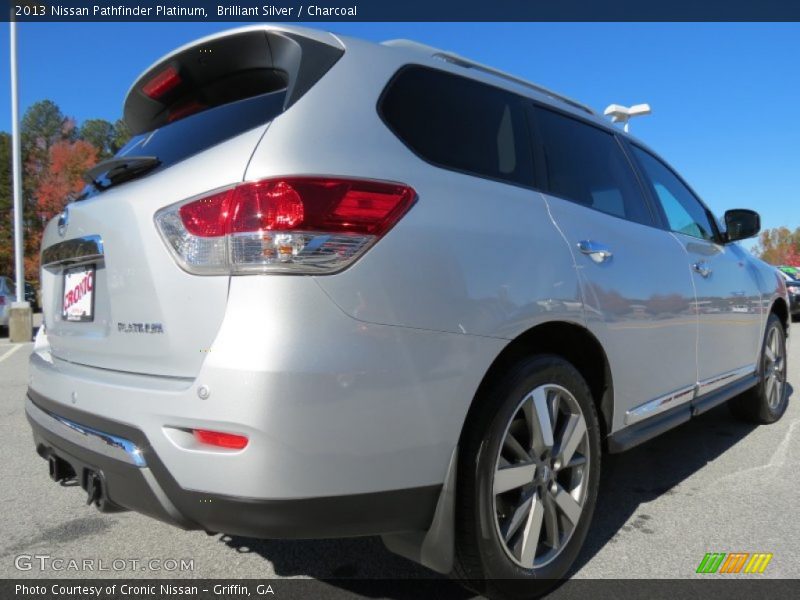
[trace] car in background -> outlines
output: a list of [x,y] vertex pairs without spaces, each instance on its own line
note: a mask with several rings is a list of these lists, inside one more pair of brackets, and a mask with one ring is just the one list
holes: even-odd
[[785,280],[790,302],[790,312],[793,320],[798,320],[800,317],[800,281],[789,274],[780,267],[777,268]]
[[41,306],[40,297],[40,293],[36,286],[32,282],[26,281],[25,284],[25,300],[29,302],[30,305],[33,312],[38,312]]
[[16,294],[14,282],[10,277],[4,276],[0,276],[0,327],[8,327],[9,311],[11,304],[15,299]]
[[795,280],[800,278],[800,268],[795,267],[791,266],[782,265],[777,267],[779,271],[780,271]]
[[790,303],[790,311],[793,320],[797,320],[800,319],[800,281],[797,280],[787,281],[787,289],[789,293]]
[[[13,302],[16,300],[16,286],[12,277],[4,276],[0,276],[0,326],[7,326],[8,322],[8,310]],[[25,281],[25,300],[29,302],[33,312],[38,312],[41,308],[41,292],[33,282]]]

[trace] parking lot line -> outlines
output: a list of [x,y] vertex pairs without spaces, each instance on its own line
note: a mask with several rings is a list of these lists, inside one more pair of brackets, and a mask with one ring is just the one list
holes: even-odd
[[0,363],[1,363],[6,359],[12,355],[18,350],[25,344],[20,344],[13,347],[2,355],[1,357],[0,355]]

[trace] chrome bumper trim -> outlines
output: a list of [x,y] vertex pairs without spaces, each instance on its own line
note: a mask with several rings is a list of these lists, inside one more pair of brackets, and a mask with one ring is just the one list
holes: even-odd
[[141,450],[132,442],[123,438],[93,429],[45,411],[36,406],[30,399],[26,399],[26,412],[29,418],[45,429],[65,440],[105,456],[139,467],[145,467],[146,463]]

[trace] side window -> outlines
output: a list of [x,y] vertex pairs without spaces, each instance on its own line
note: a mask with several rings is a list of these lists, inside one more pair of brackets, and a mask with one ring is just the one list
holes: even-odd
[[634,154],[649,181],[652,191],[660,204],[666,217],[670,229],[675,232],[710,241],[715,241],[715,229],[713,223],[713,218],[693,194],[666,165],[649,153],[633,145]]
[[613,135],[583,122],[543,108],[536,108],[536,135],[543,150],[548,191],[553,194],[621,218],[648,225],[653,224],[653,220],[635,175],[627,159]]
[[386,123],[399,139],[423,159],[440,167],[525,185],[533,185],[532,164],[526,123],[521,98],[508,92],[476,81],[427,67],[413,66],[404,69],[391,81],[381,100],[380,113]]

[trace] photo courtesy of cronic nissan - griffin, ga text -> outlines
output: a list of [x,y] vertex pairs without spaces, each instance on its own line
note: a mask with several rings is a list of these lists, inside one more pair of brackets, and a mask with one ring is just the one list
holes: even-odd
[[76,479],[100,510],[132,509],[181,527],[261,538],[319,538],[380,535],[389,549],[440,572],[451,574],[491,597],[531,597],[567,573],[585,540],[595,507],[604,453],[624,451],[724,402],[740,417],[765,424],[777,421],[787,409],[788,298],[783,277],[735,243],[758,233],[761,219],[749,209],[730,210],[718,221],[675,171],[652,150],[574,100],[457,55],[409,41],[371,43],[308,29],[259,25],[217,34],[178,49],[147,69],[126,94],[123,117],[135,136],[116,156],[89,170],[85,192],[45,228],[41,252],[44,324],[36,336],[26,408],[37,449],[55,481]]

